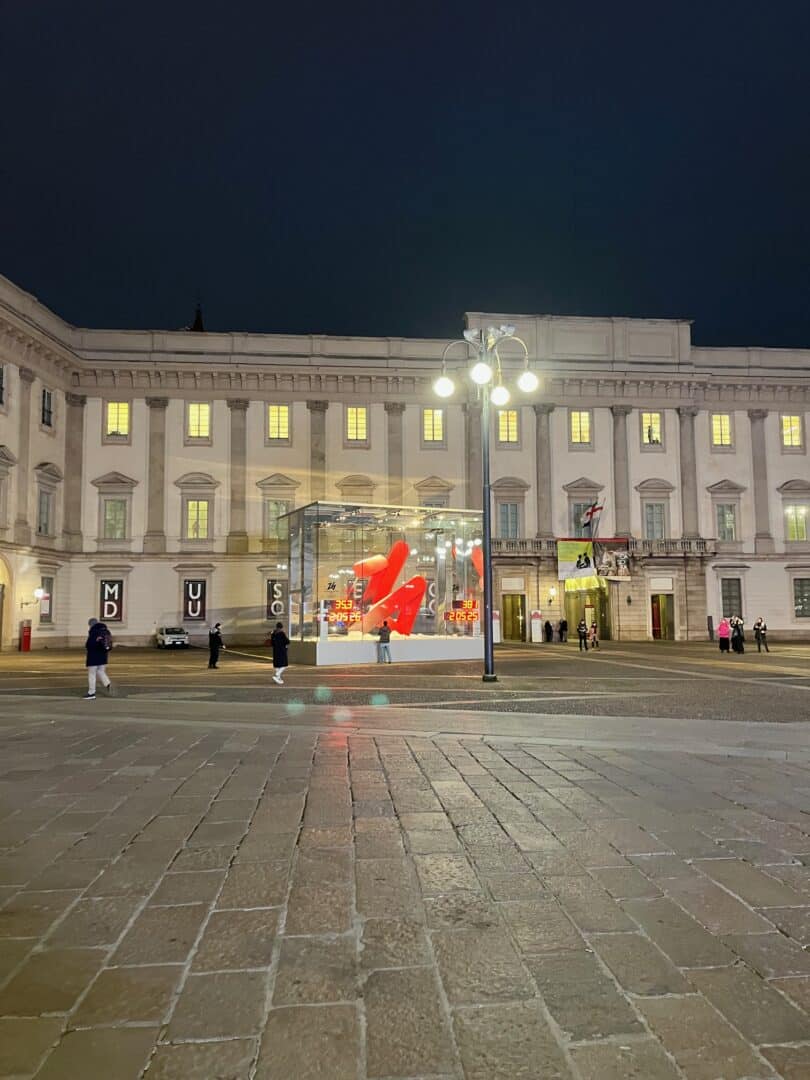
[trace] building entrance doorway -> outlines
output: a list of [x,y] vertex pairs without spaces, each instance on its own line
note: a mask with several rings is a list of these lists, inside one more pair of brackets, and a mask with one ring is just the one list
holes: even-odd
[[526,641],[526,598],[524,594],[502,594],[502,636],[504,641]]
[[651,620],[652,636],[654,640],[674,640],[674,595],[665,593],[651,594],[650,600],[651,608]]
[[611,624],[610,595],[607,589],[607,583],[600,579],[593,578],[588,581],[598,581],[598,585],[590,588],[572,589],[571,585],[577,584],[576,579],[566,583],[565,600],[565,614],[569,628],[569,637],[576,641],[576,627],[580,620],[584,618],[589,628],[593,622],[597,623],[598,633],[601,640],[609,640],[611,636]]

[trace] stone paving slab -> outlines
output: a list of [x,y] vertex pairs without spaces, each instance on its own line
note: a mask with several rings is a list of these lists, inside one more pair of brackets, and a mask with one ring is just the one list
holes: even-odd
[[326,731],[200,718],[197,724],[92,715],[54,723],[16,717],[0,721],[0,1076],[120,1080],[308,1080],[504,1080],[559,1077],[573,1080],[799,1078],[810,1073],[810,764],[779,764],[766,757],[694,753],[643,743],[584,747],[520,737],[330,728]]

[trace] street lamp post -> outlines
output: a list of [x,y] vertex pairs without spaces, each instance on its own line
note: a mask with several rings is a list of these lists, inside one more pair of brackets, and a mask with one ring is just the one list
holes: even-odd
[[[490,414],[490,400],[499,406],[508,404],[510,394],[503,381],[500,359],[497,348],[499,342],[505,339],[515,340],[523,347],[525,367],[517,381],[518,387],[526,393],[536,390],[539,382],[536,375],[529,365],[528,349],[523,341],[515,335],[515,326],[504,325],[479,330],[471,329],[464,331],[464,340],[450,342],[445,348],[442,357],[442,372],[434,384],[434,391],[442,398],[450,397],[456,388],[446,369],[446,355],[453,346],[461,344],[475,349],[476,362],[467,374],[478,387],[482,400],[482,518],[484,670],[482,678],[483,682],[495,682],[493,627],[493,592],[491,550]],[[494,389],[489,388],[494,376],[497,380]]]

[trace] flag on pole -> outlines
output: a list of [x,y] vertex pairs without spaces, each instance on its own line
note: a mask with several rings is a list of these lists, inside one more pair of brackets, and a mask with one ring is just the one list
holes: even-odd
[[599,520],[599,516],[604,508],[604,505],[599,505],[597,500],[596,500],[584,511],[582,522],[582,527],[589,530],[591,538],[594,537],[598,527]]

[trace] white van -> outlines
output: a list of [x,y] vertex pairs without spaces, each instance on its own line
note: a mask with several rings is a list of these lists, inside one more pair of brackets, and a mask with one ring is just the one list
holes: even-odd
[[189,633],[181,627],[167,627],[158,627],[156,630],[156,643],[158,648],[189,647]]

